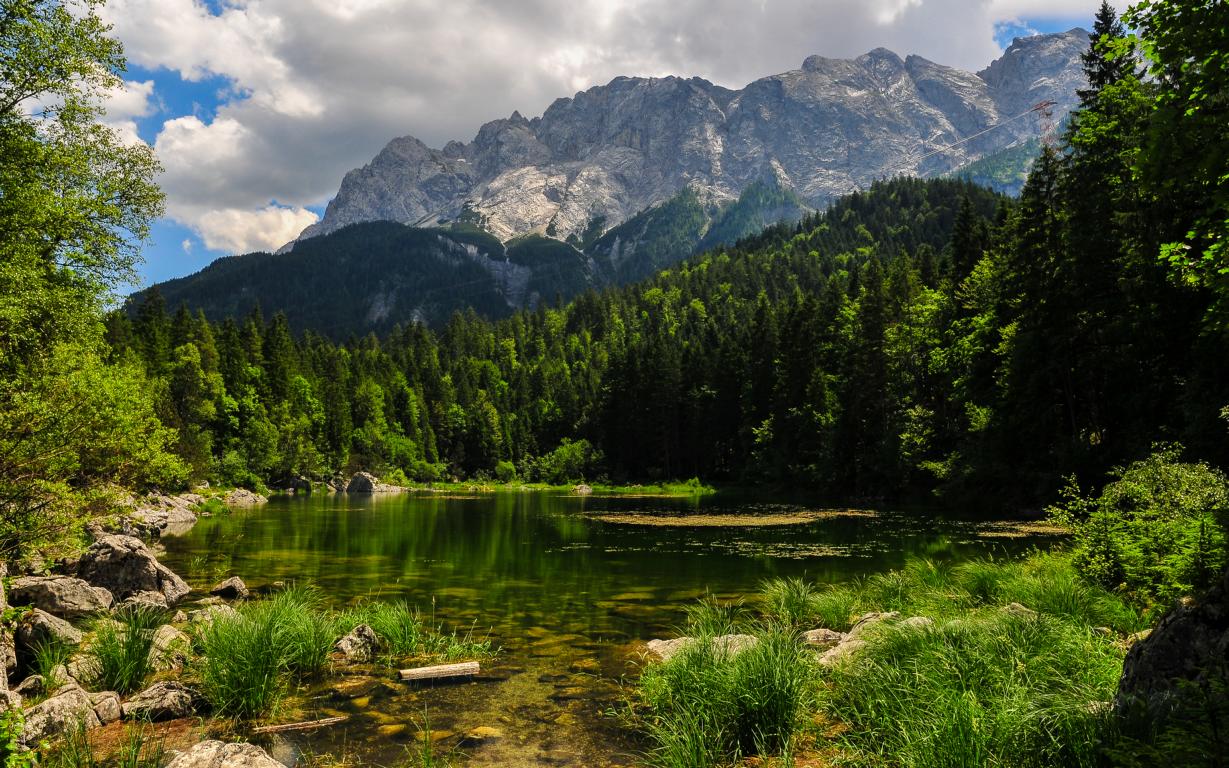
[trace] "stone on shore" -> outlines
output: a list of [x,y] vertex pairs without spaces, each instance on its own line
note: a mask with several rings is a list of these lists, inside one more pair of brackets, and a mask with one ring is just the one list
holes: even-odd
[[826,628],[818,628],[801,633],[800,639],[803,644],[812,648],[818,651],[824,651],[836,646],[845,638],[845,634]]
[[168,606],[173,606],[191,591],[182,579],[160,563],[149,548],[140,539],[119,535],[107,535],[95,541],[70,569],[72,574],[94,585],[107,589],[118,599],[122,600],[137,593],[149,591],[161,593],[166,599]]
[[373,475],[367,472],[359,472],[353,475],[345,487],[345,492],[365,494],[370,493],[393,493],[405,491],[404,487],[382,483]]
[[[716,655],[727,660],[756,645],[759,641],[754,636],[742,634],[731,634],[716,637],[712,639],[713,648]],[[688,637],[681,637],[669,640],[650,640],[647,644],[649,652],[653,653],[663,661],[668,661],[676,655],[698,641],[694,638]]]
[[154,493],[139,501],[129,517],[145,528],[152,535],[159,536],[164,534],[171,535],[185,532],[197,523],[196,507],[205,502],[203,497],[193,492],[174,496]]
[[223,498],[224,504],[229,507],[239,507],[260,505],[268,502],[268,498],[262,495],[247,489],[237,488],[227,493]]
[[156,683],[137,694],[122,705],[123,718],[154,721],[176,719],[192,715],[197,712],[203,700],[198,692],[179,683],[167,681]]
[[183,668],[187,661],[191,640],[186,634],[170,625],[164,625],[155,630],[149,655],[151,665],[158,671],[175,671]]
[[164,768],[286,768],[283,764],[274,759],[261,748],[247,743],[226,743],[214,740],[208,740],[199,743],[185,750],[176,752]]
[[79,645],[83,638],[82,632],[64,620],[52,615],[41,609],[35,608],[24,615],[17,626],[15,634],[17,646],[25,654],[31,655],[41,646],[52,643],[67,646]]
[[26,745],[33,747],[43,740],[61,734],[80,723],[87,728],[95,728],[101,724],[89,695],[80,686],[71,683],[61,688],[56,694],[25,712],[25,722],[21,738]]
[[114,692],[108,691],[90,694],[90,698],[93,705],[93,709],[101,724],[105,725],[120,720],[122,716],[122,706],[120,696]]
[[351,663],[366,663],[374,661],[380,650],[381,644],[379,637],[370,625],[360,624],[336,643],[335,650]]
[[247,587],[242,579],[236,576],[232,576],[213,586],[209,594],[227,600],[244,599],[248,597],[250,593]]
[[30,605],[64,619],[74,619],[94,615],[109,610],[114,602],[111,592],[104,588],[92,586],[85,581],[69,576],[58,575],[54,576],[29,576],[17,578],[12,581],[8,595],[11,603],[15,605]]

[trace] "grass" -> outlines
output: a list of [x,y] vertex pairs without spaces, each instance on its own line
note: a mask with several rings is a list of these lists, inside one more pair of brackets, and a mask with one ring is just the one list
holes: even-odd
[[154,631],[167,620],[166,611],[150,606],[136,605],[116,612],[113,620],[104,620],[99,623],[95,638],[90,650],[97,661],[97,675],[93,683],[102,690],[114,691],[122,695],[128,695],[141,689],[152,671],[150,655],[154,639]]
[[[979,561],[952,566],[917,559],[902,568],[839,585],[819,585],[796,579],[777,579],[763,585],[759,620],[748,620],[741,608],[704,600],[692,608],[685,634],[699,639],[666,662],[649,666],[640,679],[641,725],[653,746],[650,761],[661,768],[723,766],[751,754],[789,758],[818,734],[799,729],[807,717],[835,727],[827,748],[837,750],[841,765],[909,768],[1091,766],[1105,763],[1108,746],[1121,738],[1107,711],[1121,673],[1124,635],[1140,628],[1144,620],[1120,598],[1084,580],[1064,554],[1036,553],[1022,561]],[[862,635],[867,643],[850,662],[822,668],[796,641],[796,631],[822,626],[846,632],[861,614],[875,610],[933,618],[929,628],[884,621]],[[736,630],[757,636],[758,644],[730,659],[715,651],[710,638]],[[1031,612],[1009,613],[1002,606],[1016,601]]]
[[60,668],[67,664],[71,656],[71,649],[61,643],[51,640],[46,640],[38,643],[33,649],[33,671],[44,679],[44,691],[54,690],[63,681],[59,680]]
[[151,736],[151,725],[146,721],[132,722],[125,727],[123,738],[113,756],[105,760],[101,758],[89,740],[89,732],[84,722],[78,721],[70,725],[54,750],[46,758],[46,765],[50,768],[93,768],[104,765],[115,768],[158,768],[163,764],[165,755],[164,734],[155,738]]
[[345,632],[361,624],[369,625],[381,640],[386,657],[390,662],[404,658],[430,656],[447,661],[459,659],[490,656],[496,652],[489,638],[474,639],[472,626],[464,635],[455,631],[447,633],[425,622],[419,610],[403,600],[388,602],[369,602],[340,614],[339,623]]
[[[709,598],[690,610],[686,634],[697,639],[666,662],[648,667],[640,680],[639,697],[648,712],[641,722],[652,745],[648,760],[661,768],[702,768],[725,765],[744,756],[778,754],[787,751],[799,730],[805,704],[813,698],[815,662],[801,650],[791,629],[778,624],[747,625],[741,606],[722,605]],[[751,632],[758,642],[735,655],[726,654],[713,638],[736,631]]]

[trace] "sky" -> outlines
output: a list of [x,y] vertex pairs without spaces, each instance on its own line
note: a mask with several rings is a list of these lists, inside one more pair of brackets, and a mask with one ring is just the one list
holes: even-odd
[[164,168],[158,180],[167,195],[167,210],[143,248],[142,285],[195,272],[220,256],[278,248],[320,217],[346,171],[366,164],[391,138],[411,134],[438,148],[451,139],[470,141],[482,123],[511,114],[540,115],[553,100],[622,76],[696,75],[735,89],[761,77],[797,68],[809,54],[850,58],[880,46],[977,71],[996,58],[1015,36],[1090,27],[1097,2],[1064,0],[109,0],[100,12],[124,46],[128,62],[125,87],[108,98],[106,120],[128,139],[153,145]]

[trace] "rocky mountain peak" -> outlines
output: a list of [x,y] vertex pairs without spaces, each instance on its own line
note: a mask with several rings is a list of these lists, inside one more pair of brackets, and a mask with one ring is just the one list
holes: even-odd
[[[878,47],[854,60],[808,56],[800,69],[762,78],[737,91],[697,78],[620,77],[553,102],[541,117],[528,120],[518,112],[483,125],[470,143],[452,141],[439,151],[411,137],[396,138],[366,166],[348,173],[322,221],[304,232],[300,240],[357,222],[384,220],[422,225],[446,223],[464,214],[504,241],[532,232],[563,239],[587,233],[596,220],[609,228],[691,186],[713,200],[731,200],[755,181],[771,180],[815,206],[893,173],[941,174],[1037,135],[1038,125],[1026,120],[1007,121],[1041,99],[1054,99],[1057,118],[1074,106],[1083,77],[1079,56],[1088,45],[1087,31],[1074,31],[1016,39],[998,60],[977,74]],[[961,141],[995,125],[1001,127],[971,141]],[[958,146],[921,161],[937,147]]]

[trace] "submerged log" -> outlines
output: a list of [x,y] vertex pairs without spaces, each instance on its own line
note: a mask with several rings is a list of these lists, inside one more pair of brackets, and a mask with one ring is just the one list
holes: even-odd
[[441,679],[472,677],[480,674],[480,666],[478,662],[459,663],[400,670],[399,674],[401,681],[427,681]]
[[255,734],[264,734],[291,731],[308,730],[327,726],[339,723],[349,719],[344,716],[338,716],[309,721],[304,721],[284,724],[263,726],[255,728],[251,731]]

